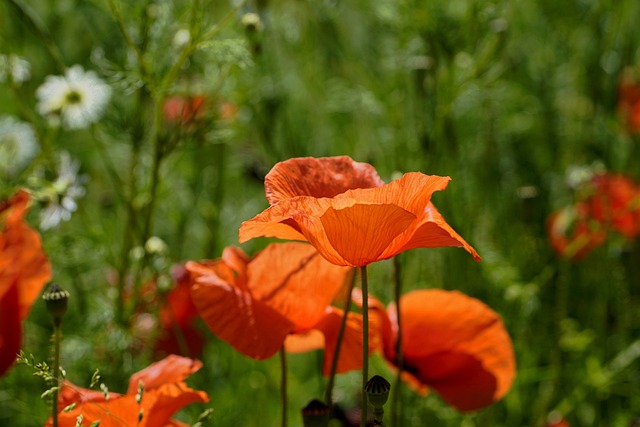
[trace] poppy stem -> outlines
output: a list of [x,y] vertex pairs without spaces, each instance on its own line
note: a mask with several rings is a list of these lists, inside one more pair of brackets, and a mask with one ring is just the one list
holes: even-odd
[[52,407],[52,413],[53,427],[58,427],[58,398],[60,383],[60,353],[61,331],[61,325],[54,322],[53,345],[53,359],[52,374],[53,378]]
[[365,393],[365,389],[368,381],[368,308],[368,284],[366,266],[362,266],[360,269],[361,273],[361,280],[362,296],[363,300],[362,305],[363,327],[363,354],[362,377],[362,390],[363,396],[361,402],[361,427],[366,427],[368,403]]
[[286,354],[284,344],[280,349],[281,375],[281,400],[282,418],[281,427],[287,427],[287,371]]
[[394,296],[396,307],[397,336],[395,349],[396,353],[396,361],[398,370],[396,375],[391,406],[391,426],[397,426],[401,424],[398,421],[400,417],[400,413],[399,413],[401,406],[399,403],[401,399],[401,375],[403,368],[402,339],[401,316],[400,298],[402,293],[402,286],[401,265],[399,255],[398,255],[393,258],[394,273]]
[[349,311],[350,311],[351,299],[355,283],[355,280],[352,278],[344,309],[344,313],[338,334],[337,342],[332,361],[329,380],[325,394],[325,402],[328,406],[332,406],[332,392],[334,384],[338,361],[340,354],[341,347]]

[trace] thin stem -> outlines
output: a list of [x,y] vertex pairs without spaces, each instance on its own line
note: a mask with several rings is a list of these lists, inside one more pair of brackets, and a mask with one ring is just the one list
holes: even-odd
[[135,55],[139,64],[141,73],[147,83],[152,82],[150,78],[151,74],[144,58],[143,54],[140,49],[139,50],[125,25],[120,12],[119,5],[116,4],[114,0],[108,0],[109,7],[114,20],[118,26],[119,29],[124,38],[127,45]]
[[284,344],[280,349],[281,375],[281,402],[282,418],[281,427],[287,427],[287,373],[286,354]]
[[363,356],[362,379],[362,391],[363,395],[361,401],[361,427],[366,427],[367,414],[368,404],[365,392],[366,385],[368,380],[368,284],[366,266],[360,267],[361,273],[361,279],[362,297],[363,301],[362,305],[363,327]]
[[401,375],[403,368],[402,337],[400,299],[402,292],[401,263],[400,264],[399,255],[393,258],[394,274],[394,297],[396,306],[397,330],[397,337],[395,349],[396,353],[396,360],[398,369],[393,389],[393,393],[391,405],[391,425],[396,426],[401,425],[397,422],[400,417],[399,411],[402,406],[398,404],[401,399]]
[[345,329],[346,331],[346,323],[350,309],[351,301],[351,296],[355,285],[355,281],[352,278],[344,310],[344,314],[341,323],[338,335],[337,342],[332,361],[329,380],[325,394],[325,402],[328,406],[332,406],[332,392],[335,380],[336,370],[337,372],[337,366],[340,354],[341,346]]
[[60,382],[60,353],[61,331],[61,326],[54,321],[53,346],[53,361],[52,372],[54,380],[52,399],[52,413],[53,427],[58,427],[58,398]]

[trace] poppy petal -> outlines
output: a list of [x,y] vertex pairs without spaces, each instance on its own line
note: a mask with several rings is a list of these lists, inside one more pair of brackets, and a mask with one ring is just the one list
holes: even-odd
[[[461,247],[471,254],[476,261],[482,260],[476,250],[467,243],[444,219],[433,204],[429,203],[425,210],[425,214],[420,222],[412,233],[410,238],[396,253],[403,252],[415,248],[429,248],[449,246]],[[384,257],[393,256],[389,253],[385,252]]]
[[177,383],[165,384],[152,392],[156,397],[155,401],[153,400],[145,402],[148,397],[143,394],[142,403],[148,410],[147,420],[146,425],[150,427],[155,426],[165,426],[170,417],[187,405],[194,403],[204,403],[209,401],[207,393],[191,389],[183,382]]
[[515,359],[510,338],[498,314],[479,301],[455,291],[432,290],[412,291],[402,297],[401,303],[404,359],[407,370],[411,372],[426,385],[433,387],[448,403],[463,411],[479,409],[503,397],[511,386],[515,375]]
[[252,297],[276,310],[296,325],[297,329],[306,329],[312,327],[323,317],[325,309],[331,302],[347,280],[351,269],[334,265],[328,262],[310,244],[295,242],[269,245],[250,262],[248,267],[249,285]]
[[334,198],[337,200],[346,199],[355,199],[357,203],[370,204],[392,204],[400,207],[412,213],[417,216],[421,215],[428,204],[434,192],[444,190],[452,178],[432,175],[427,175],[417,172],[411,172],[405,174],[400,178],[382,187],[369,189],[362,189],[350,190]]
[[[320,219],[329,243],[350,266],[364,266],[381,259],[380,256],[393,240],[404,231],[417,218],[414,214],[402,208],[392,204],[382,205],[357,204],[341,209],[329,208]],[[319,240],[314,244],[323,255],[327,244]],[[303,230],[306,236],[307,230]],[[313,235],[318,237],[317,232]]]
[[138,388],[139,382],[142,381],[146,390],[158,388],[165,384],[174,383],[183,381],[203,366],[200,361],[176,355],[170,355],[165,358],[132,375],[130,379],[127,394],[135,394]]
[[290,159],[276,164],[265,177],[265,192],[269,203],[273,205],[283,200],[301,196],[309,196],[317,198],[332,198],[350,189],[379,187],[384,185],[376,170],[369,164],[356,162],[346,155],[337,157],[315,158],[310,157]]
[[[272,308],[259,301],[255,300],[247,293],[236,287],[222,283],[207,283],[198,276],[192,288],[192,294],[194,302],[201,316],[207,325],[216,336],[230,344],[238,351],[252,358],[259,360],[271,357],[281,348],[286,336],[295,326],[292,322]],[[187,263],[187,269],[194,263]]]
[[306,217],[319,217],[331,206],[330,199],[317,199],[310,197],[298,197],[296,198],[282,201],[268,208],[250,220],[243,222],[239,230],[239,242],[243,243],[253,238],[260,237],[270,237],[288,240],[298,240],[305,241],[308,239],[302,233],[298,224],[294,219],[301,216]]

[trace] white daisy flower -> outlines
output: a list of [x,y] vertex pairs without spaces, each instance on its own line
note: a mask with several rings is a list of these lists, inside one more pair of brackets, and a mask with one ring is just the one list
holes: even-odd
[[64,127],[70,129],[81,129],[99,120],[102,115],[111,95],[111,87],[98,77],[94,71],[86,71],[79,65],[75,65],[66,71],[65,76],[48,76],[45,81],[37,90],[36,95],[39,101],[37,107],[40,114],[53,118],[60,118]]
[[19,172],[27,166],[40,150],[34,130],[30,124],[18,120],[11,116],[0,116],[0,173],[6,177],[12,176]]
[[73,160],[67,151],[60,154],[60,161],[58,167],[58,178],[48,187],[44,189],[37,196],[45,205],[40,214],[40,229],[47,230],[55,227],[63,221],[68,221],[71,217],[72,213],[77,210],[77,201],[75,200],[85,195],[85,190],[82,184],[84,180],[85,176],[78,176],[79,164],[78,160]]
[[0,82],[4,82],[10,80],[19,85],[30,79],[31,75],[31,67],[29,62],[22,57],[13,54],[7,55],[0,54]]

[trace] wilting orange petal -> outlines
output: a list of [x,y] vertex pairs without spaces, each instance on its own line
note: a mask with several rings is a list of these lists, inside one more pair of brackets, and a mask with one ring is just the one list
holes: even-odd
[[276,204],[282,200],[289,199],[299,196],[311,196],[317,198],[332,198],[350,189],[379,187],[384,185],[374,167],[366,163],[355,162],[349,156],[337,156],[339,157],[316,158],[308,157],[290,159],[276,164],[265,177],[265,188],[266,196],[270,204]]
[[279,244],[270,244],[251,261],[248,266],[249,287],[252,297],[271,307],[295,324],[297,329],[306,329],[316,324],[322,317],[326,308],[331,302],[344,284],[350,273],[351,269],[334,265],[328,262],[310,244],[295,242],[290,242]]
[[406,293],[401,300],[404,360],[408,371],[423,383],[435,389],[451,405],[462,411],[469,411],[481,408],[503,397],[511,386],[515,375],[515,360],[510,338],[499,316],[483,303],[458,292],[438,290],[423,290]]
[[18,290],[16,286],[10,286],[4,294],[0,295],[0,312],[2,316],[0,323],[0,376],[4,374],[12,365],[21,346],[21,329],[18,296]]
[[[292,322],[272,308],[259,301],[253,300],[249,294],[235,287],[225,284],[204,283],[200,278],[196,278],[192,290],[193,299],[200,314],[207,325],[216,336],[232,345],[235,349],[248,356],[259,360],[271,357],[281,348],[287,334],[296,326]],[[186,264],[188,269],[196,263],[191,262]]]
[[136,394],[139,382],[142,381],[146,390],[158,388],[166,384],[179,382],[183,381],[192,374],[200,369],[202,365],[200,361],[176,355],[168,355],[165,359],[161,360],[134,374],[130,378],[127,394]]

